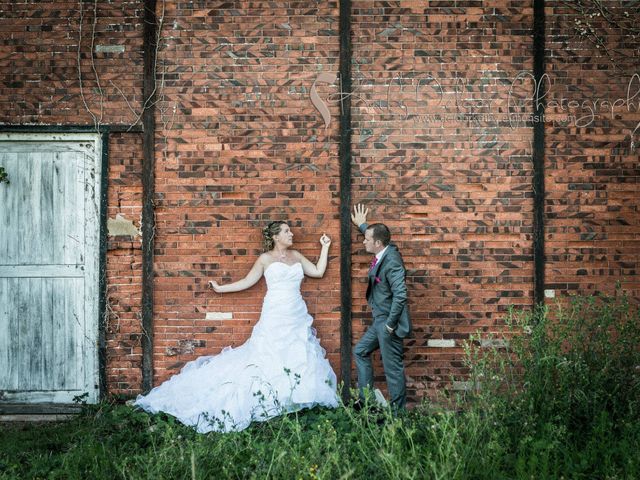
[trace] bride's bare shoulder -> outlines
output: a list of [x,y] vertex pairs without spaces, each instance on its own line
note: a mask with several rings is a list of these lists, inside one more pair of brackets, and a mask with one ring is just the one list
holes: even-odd
[[260,254],[257,260],[256,259],[256,263],[262,265],[263,269],[267,267],[273,260],[272,256],[267,252],[263,252],[265,253]]
[[289,250],[292,252],[294,260],[303,264],[303,265],[309,261],[302,253],[296,250]]

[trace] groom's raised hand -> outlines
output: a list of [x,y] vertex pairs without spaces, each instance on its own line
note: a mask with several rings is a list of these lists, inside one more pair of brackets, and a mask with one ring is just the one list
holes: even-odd
[[354,211],[351,215],[352,222],[359,228],[363,223],[366,223],[366,219],[368,212],[368,208],[365,208],[362,204],[358,204],[354,206]]

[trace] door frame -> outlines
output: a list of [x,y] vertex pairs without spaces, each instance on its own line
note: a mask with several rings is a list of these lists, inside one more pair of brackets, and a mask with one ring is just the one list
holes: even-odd
[[[98,318],[94,320],[98,328],[98,401],[104,400],[107,391],[106,372],[106,321],[105,317],[106,311],[106,263],[107,241],[107,210],[108,188],[108,157],[109,136],[112,130],[107,126],[98,126],[68,125],[64,126],[56,125],[0,125],[0,133],[33,134],[92,134],[98,135],[101,143],[101,157],[98,161],[98,168],[101,174],[100,185],[99,212],[99,248],[98,271]],[[7,407],[13,413],[48,413],[48,404],[21,404]],[[59,404],[49,406],[58,413],[61,408]]]

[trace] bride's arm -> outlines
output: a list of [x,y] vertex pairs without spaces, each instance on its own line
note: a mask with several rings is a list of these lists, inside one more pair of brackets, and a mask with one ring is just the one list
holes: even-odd
[[294,253],[301,264],[305,275],[315,278],[322,278],[326,270],[328,258],[328,252],[331,241],[327,235],[323,235],[320,240],[321,245],[322,245],[319,259],[315,265],[299,252],[294,251]]
[[242,291],[249,288],[257,283],[263,275],[264,271],[263,259],[261,255],[256,261],[251,269],[243,279],[227,285],[220,285],[215,281],[208,282],[209,286],[218,293],[226,293]]

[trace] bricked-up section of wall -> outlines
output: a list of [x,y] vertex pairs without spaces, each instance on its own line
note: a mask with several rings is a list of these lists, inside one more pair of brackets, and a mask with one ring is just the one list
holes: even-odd
[[[107,305],[105,313],[106,367],[108,393],[129,396],[140,392],[142,371],[141,362],[142,355],[141,342],[141,315],[142,269],[141,238],[139,234],[129,235],[112,235],[119,232],[110,231],[108,239],[107,270]],[[141,135],[115,134],[110,137],[109,150],[111,157],[118,159],[118,164],[110,163],[107,216],[111,220],[116,219],[118,215],[136,229],[140,228],[142,197],[141,169],[142,161],[142,142]]]
[[[302,291],[321,341],[336,372],[339,366],[339,282],[338,161],[337,156],[338,104],[326,102],[333,116],[329,129],[310,100],[310,89],[319,73],[338,71],[338,11],[336,2],[284,2],[240,1],[231,3],[186,2],[166,3],[159,56],[160,79],[164,84],[157,125],[156,246],[154,384],[177,372],[185,362],[202,355],[215,354],[228,345],[238,346],[246,340],[259,316],[265,291],[264,280],[249,290],[220,296],[205,287],[210,278],[225,284],[243,278],[261,252],[261,228],[272,220],[289,220],[294,236],[294,246],[314,262],[320,251],[319,239],[324,231],[333,238],[328,269],[323,279],[305,279]],[[318,86],[322,99],[337,91],[335,84]]]
[[[406,342],[408,388],[413,400],[434,395],[450,382],[451,376],[463,374],[462,343],[472,332],[497,330],[507,306],[532,304],[532,202],[531,125],[510,124],[506,115],[510,89],[517,98],[527,94],[531,82],[517,79],[520,71],[532,71],[532,7],[519,1],[496,1],[469,1],[353,2],[354,50],[354,202],[360,201],[372,209],[371,219],[388,223],[406,262],[415,337]],[[364,303],[366,260],[362,247],[356,257],[354,295],[354,338],[358,339],[370,315]]]
[[[142,103],[142,1],[95,2],[77,1],[1,1],[0,9],[0,123],[7,125],[59,125],[134,124],[138,119]],[[130,395],[140,391],[140,288],[140,238],[124,237],[109,237],[108,242],[107,265],[108,306],[105,318],[108,393]],[[141,141],[139,133],[111,135],[109,143],[109,170],[108,217],[114,219],[119,214],[140,226],[140,188]]]
[[613,293],[617,282],[640,302],[640,194],[640,13],[636,2],[602,1],[602,10],[586,2],[584,10],[570,2],[548,1],[547,38],[547,71],[549,75],[546,144],[546,251],[547,261],[546,288],[556,295],[599,292]]

